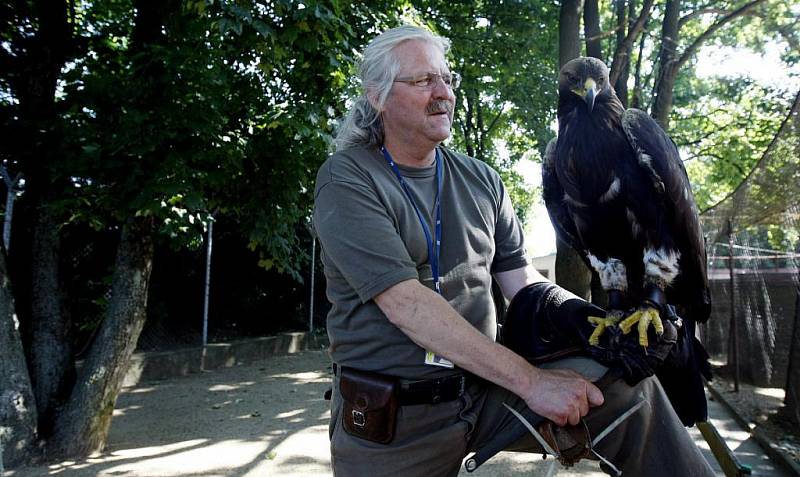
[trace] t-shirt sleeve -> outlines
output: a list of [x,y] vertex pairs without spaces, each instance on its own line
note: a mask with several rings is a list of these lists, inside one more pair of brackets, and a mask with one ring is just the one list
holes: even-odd
[[406,248],[388,211],[370,184],[326,178],[322,169],[318,177],[313,218],[313,225],[326,257],[365,303],[392,286],[405,280],[418,278],[417,269]]
[[491,269],[491,273],[504,272],[524,267],[529,264],[524,242],[524,232],[515,212],[508,194],[502,182],[499,182],[499,196],[498,213],[494,237],[495,243],[495,255]]

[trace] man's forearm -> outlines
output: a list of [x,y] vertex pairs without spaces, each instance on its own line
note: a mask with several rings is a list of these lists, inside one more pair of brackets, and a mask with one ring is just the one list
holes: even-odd
[[513,352],[484,335],[463,318],[440,296],[415,280],[409,280],[394,286],[374,299],[392,323],[397,326],[414,342],[425,349],[445,357],[460,367],[520,395],[529,389],[536,377],[538,370]]
[[559,425],[577,424],[580,418],[588,413],[589,406],[601,405],[604,399],[600,390],[573,371],[538,369],[513,352],[482,334],[462,317],[440,296],[415,280],[409,280],[393,286],[374,299],[386,316],[419,346],[445,357],[460,367],[513,392],[522,398],[533,411]]

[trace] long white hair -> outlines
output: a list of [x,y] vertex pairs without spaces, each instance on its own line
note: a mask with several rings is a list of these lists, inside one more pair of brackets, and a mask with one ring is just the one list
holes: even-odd
[[[386,31],[373,39],[364,50],[363,58],[359,66],[359,75],[361,82],[360,94],[342,120],[334,140],[336,151],[356,146],[381,146],[384,140],[384,131],[380,112],[383,108],[399,69],[399,62],[394,53],[394,49],[404,41],[417,40],[428,42],[441,49],[442,53],[446,54],[450,47],[450,41],[421,27],[410,25],[404,25]],[[372,98],[374,105],[370,101],[368,95]]]

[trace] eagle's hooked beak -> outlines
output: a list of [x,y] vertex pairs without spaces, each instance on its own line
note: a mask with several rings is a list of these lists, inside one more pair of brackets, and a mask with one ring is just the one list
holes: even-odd
[[596,97],[599,93],[596,82],[591,78],[587,78],[584,84],[584,88],[579,89],[571,90],[576,94],[582,98],[587,105],[589,113],[592,112]]

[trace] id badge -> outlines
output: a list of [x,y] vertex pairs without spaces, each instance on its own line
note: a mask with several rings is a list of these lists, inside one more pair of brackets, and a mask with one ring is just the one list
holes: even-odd
[[434,353],[430,351],[426,351],[425,360],[426,365],[438,366],[452,369],[455,365],[450,361],[445,358]]

